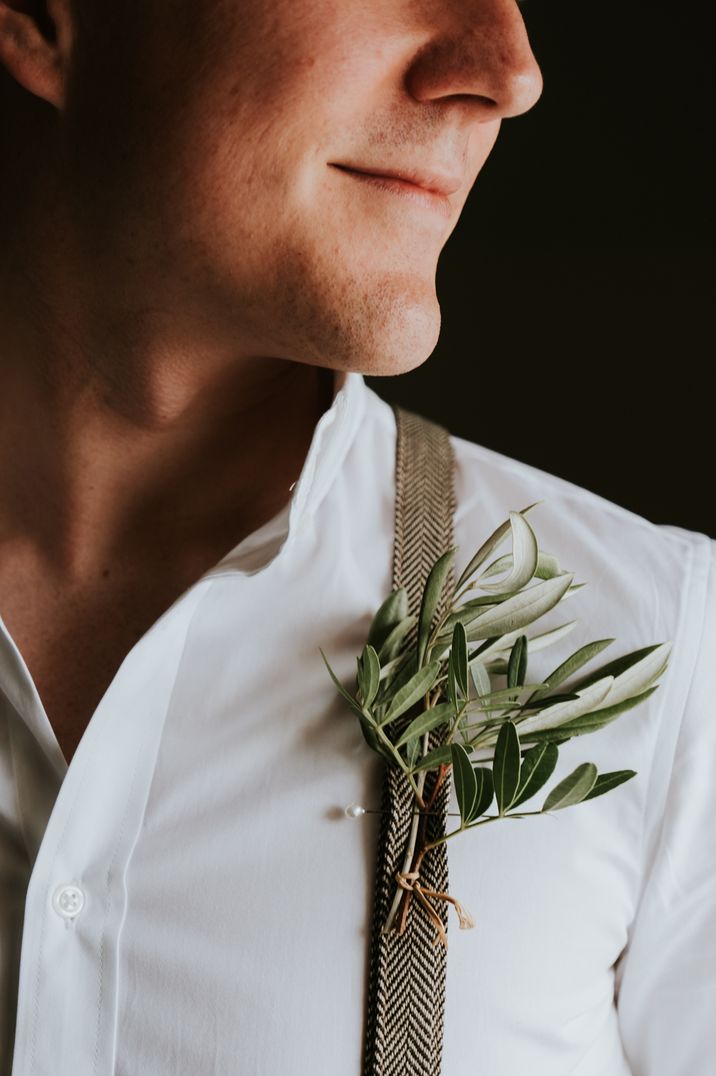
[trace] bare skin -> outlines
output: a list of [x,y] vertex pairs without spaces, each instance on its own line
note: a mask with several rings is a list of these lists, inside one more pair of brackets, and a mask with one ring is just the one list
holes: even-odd
[[[423,363],[433,351],[441,324],[434,279],[438,258],[504,120],[531,108],[541,93],[542,79],[515,0],[257,0],[248,6],[231,0],[113,0],[0,0],[0,567],[0,612],[30,671],[67,762],[126,653],[180,594],[228,551],[286,504],[318,423],[345,371],[394,376]],[[346,166],[368,170],[430,169],[458,179],[442,213],[358,179]]]

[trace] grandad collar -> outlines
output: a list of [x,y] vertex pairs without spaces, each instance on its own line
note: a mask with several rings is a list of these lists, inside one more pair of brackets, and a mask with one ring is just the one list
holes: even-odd
[[320,418],[315,427],[311,443],[299,477],[294,487],[290,505],[289,534],[298,527],[304,516],[315,512],[337,475],[358,431],[365,409],[367,388],[362,374],[354,371],[334,371],[332,403]]
[[333,370],[333,389],[331,405],[324,411],[315,426],[310,444],[298,478],[287,491],[287,501],[279,512],[259,528],[247,536],[201,578],[237,572],[243,575],[254,575],[268,566],[279,551],[283,559],[299,533],[305,520],[314,514],[339,474],[344,461],[361,425],[366,409],[366,398],[369,391],[361,372]]

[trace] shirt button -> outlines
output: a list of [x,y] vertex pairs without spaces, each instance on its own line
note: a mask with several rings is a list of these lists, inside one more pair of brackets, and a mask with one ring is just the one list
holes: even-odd
[[52,903],[55,911],[62,917],[66,919],[71,919],[78,915],[84,905],[84,896],[83,892],[78,886],[71,885],[60,885],[55,890],[52,899]]

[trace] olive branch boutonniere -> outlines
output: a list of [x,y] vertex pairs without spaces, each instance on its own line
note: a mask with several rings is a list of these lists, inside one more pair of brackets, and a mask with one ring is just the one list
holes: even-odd
[[[322,649],[321,654],[335,685],[357,718],[368,746],[401,771],[413,792],[413,818],[392,905],[382,930],[404,933],[410,898],[417,896],[436,927],[435,943],[447,944],[446,932],[432,902],[441,898],[453,904],[462,929],[473,927],[475,921],[455,897],[425,889],[420,882],[420,867],[430,849],[467,831],[502,818],[526,818],[571,806],[609,792],[637,774],[629,769],[598,773],[595,763],[583,762],[549,792],[540,810],[516,811],[545,785],[556,767],[560,742],[597,731],[649,697],[669,662],[670,641],[637,649],[574,679],[576,673],[616,639],[600,639],[580,647],[540,682],[528,682],[528,655],[560,641],[577,623],[576,619],[529,637],[524,630],[586,584],[573,582],[574,572],[563,571],[555,555],[541,551],[527,514],[542,501],[511,513],[475,553],[441,606],[457,546],[437,558],[425,581],[418,617],[409,613],[406,588],[394,589],[377,609],[358,663],[354,696],[337,679]],[[460,824],[432,842],[425,840],[425,822],[439,789],[453,774]],[[513,550],[484,565],[510,535]],[[428,749],[429,733],[441,729],[440,746]],[[436,776],[430,798],[424,798],[426,778],[431,771]],[[463,602],[466,594],[477,589],[484,593]],[[505,684],[493,687],[492,677],[505,677]],[[353,804],[354,817],[366,810]],[[497,583],[487,580],[506,572]]]

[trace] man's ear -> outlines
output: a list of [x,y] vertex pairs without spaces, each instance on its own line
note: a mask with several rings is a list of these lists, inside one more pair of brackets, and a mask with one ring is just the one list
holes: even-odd
[[58,108],[63,106],[65,99],[73,27],[69,0],[0,0],[0,63],[21,87]]

